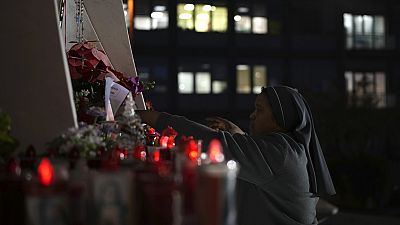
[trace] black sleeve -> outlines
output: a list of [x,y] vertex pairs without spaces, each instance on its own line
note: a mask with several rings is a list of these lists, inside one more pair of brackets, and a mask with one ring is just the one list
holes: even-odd
[[272,138],[263,139],[255,138],[246,134],[236,134],[232,135],[227,132],[216,131],[201,124],[192,121],[180,116],[172,115],[165,113],[161,113],[155,127],[157,130],[161,130],[168,126],[172,127],[179,133],[188,136],[192,136],[196,139],[202,139],[205,143],[204,147],[206,148],[210,140],[216,138],[220,140],[224,148],[224,153],[227,160],[233,159],[238,162],[240,167],[238,178],[257,185],[262,185],[270,181],[279,171],[283,166],[285,158],[285,151],[282,151],[282,146],[275,143],[277,141]]
[[196,139],[200,139],[204,141],[206,148],[210,140],[215,138],[219,139],[221,132],[212,129],[208,127],[190,120],[182,116],[173,115],[166,113],[161,113],[156,123],[155,128],[156,130],[160,131],[164,129],[168,126],[170,126],[177,131],[179,135],[192,136]]

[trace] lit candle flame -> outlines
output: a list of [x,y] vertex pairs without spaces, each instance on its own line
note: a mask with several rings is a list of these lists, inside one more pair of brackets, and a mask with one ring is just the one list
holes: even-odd
[[186,151],[188,156],[191,161],[196,161],[198,159],[199,155],[199,151],[197,142],[194,140],[189,140],[189,142],[188,142]]
[[42,185],[47,186],[49,186],[53,183],[54,179],[54,170],[52,165],[49,159],[47,158],[43,158],[45,159],[42,159],[38,167],[38,171],[39,181]]
[[210,143],[208,152],[210,159],[211,163],[219,163],[224,161],[224,156],[222,151],[222,147],[220,141],[217,139],[213,139]]
[[157,150],[153,153],[153,159],[155,162],[159,162],[160,160],[160,152],[161,151]]

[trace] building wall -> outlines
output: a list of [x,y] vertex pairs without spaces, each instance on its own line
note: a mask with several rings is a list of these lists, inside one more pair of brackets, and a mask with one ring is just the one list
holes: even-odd
[[[328,0],[318,1],[314,0],[302,1],[287,0],[283,1],[269,0],[259,2],[266,4],[269,29],[269,34],[239,34],[235,32],[231,18],[228,23],[228,29],[226,33],[200,33],[192,31],[184,31],[176,29],[176,0],[170,0],[169,29],[164,30],[144,31],[134,30],[132,41],[136,62],[139,68],[142,60],[162,59],[168,67],[168,91],[164,94],[147,94],[161,109],[183,114],[196,114],[220,112],[227,114],[235,109],[240,115],[250,112],[256,94],[236,94],[235,65],[243,63],[267,65],[268,85],[291,85],[314,96],[323,93],[338,98],[341,102],[346,100],[342,98],[346,93],[344,72],[348,70],[377,71],[384,71],[386,75],[386,91],[393,98],[394,103],[398,90],[400,68],[395,63],[399,57],[396,44],[399,37],[400,28],[396,25],[399,18],[400,3],[391,0],[375,1],[350,1],[344,0],[338,1]],[[177,94],[177,74],[179,65],[182,60],[200,61],[205,62],[208,58],[221,60],[225,62],[227,74],[228,90],[224,95],[199,95],[193,94],[187,95]],[[387,44],[385,49],[377,50],[349,50],[345,48],[343,17],[343,13],[351,13],[357,15],[384,15],[386,20]],[[226,1],[229,18],[233,17],[235,8],[235,1]],[[134,4],[141,4],[141,0],[136,0]]]

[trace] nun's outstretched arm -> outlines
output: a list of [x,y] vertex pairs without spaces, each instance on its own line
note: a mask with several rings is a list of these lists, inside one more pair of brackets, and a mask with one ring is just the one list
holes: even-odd
[[220,135],[219,132],[208,127],[190,120],[182,116],[173,115],[166,113],[162,113],[155,111],[142,111],[138,110],[137,112],[141,118],[143,122],[151,126],[160,131],[164,129],[168,126],[170,126],[178,132],[178,134],[188,136],[192,136],[197,139],[202,139],[208,143],[211,139],[215,138],[219,138]]
[[220,130],[226,131],[233,135],[234,134],[245,134],[245,132],[240,129],[237,125],[230,121],[220,117],[208,117],[207,119],[206,117],[207,124],[210,128]]

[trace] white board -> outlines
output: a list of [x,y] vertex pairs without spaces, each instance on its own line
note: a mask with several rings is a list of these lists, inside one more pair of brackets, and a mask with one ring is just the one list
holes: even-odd
[[[128,76],[137,76],[137,73],[134,61],[125,19],[123,8],[123,4],[121,0],[84,0],[84,20],[83,24],[84,28],[84,37],[88,40],[99,40],[96,44],[98,48],[105,51],[113,66],[116,70]],[[71,47],[70,41],[76,41],[75,1],[68,0],[67,3],[66,19],[67,23],[66,29],[67,33],[66,37],[67,39],[67,50]],[[145,105],[143,95],[139,94],[135,99],[136,104],[138,109],[145,109]]]
[[[66,4],[65,8],[66,16],[64,16],[63,21],[61,27],[61,32],[62,32],[65,45],[67,51],[74,45],[77,40],[76,33],[76,29],[77,25],[75,19],[76,9],[76,5],[74,0],[68,0],[64,3]],[[86,9],[84,8],[83,18],[84,30],[84,36],[86,40],[91,41],[98,41],[96,42],[91,42],[99,49],[104,50],[98,37],[88,16]]]
[[63,43],[59,27],[55,0],[46,1],[26,0],[24,1],[6,1],[2,2],[0,17],[1,30],[0,35],[0,43],[2,55],[0,63],[1,68],[0,107],[12,116],[12,133],[20,142],[20,149],[24,149],[31,143],[41,152],[45,149],[46,143],[70,127],[77,126],[76,114],[72,95],[72,91]]

